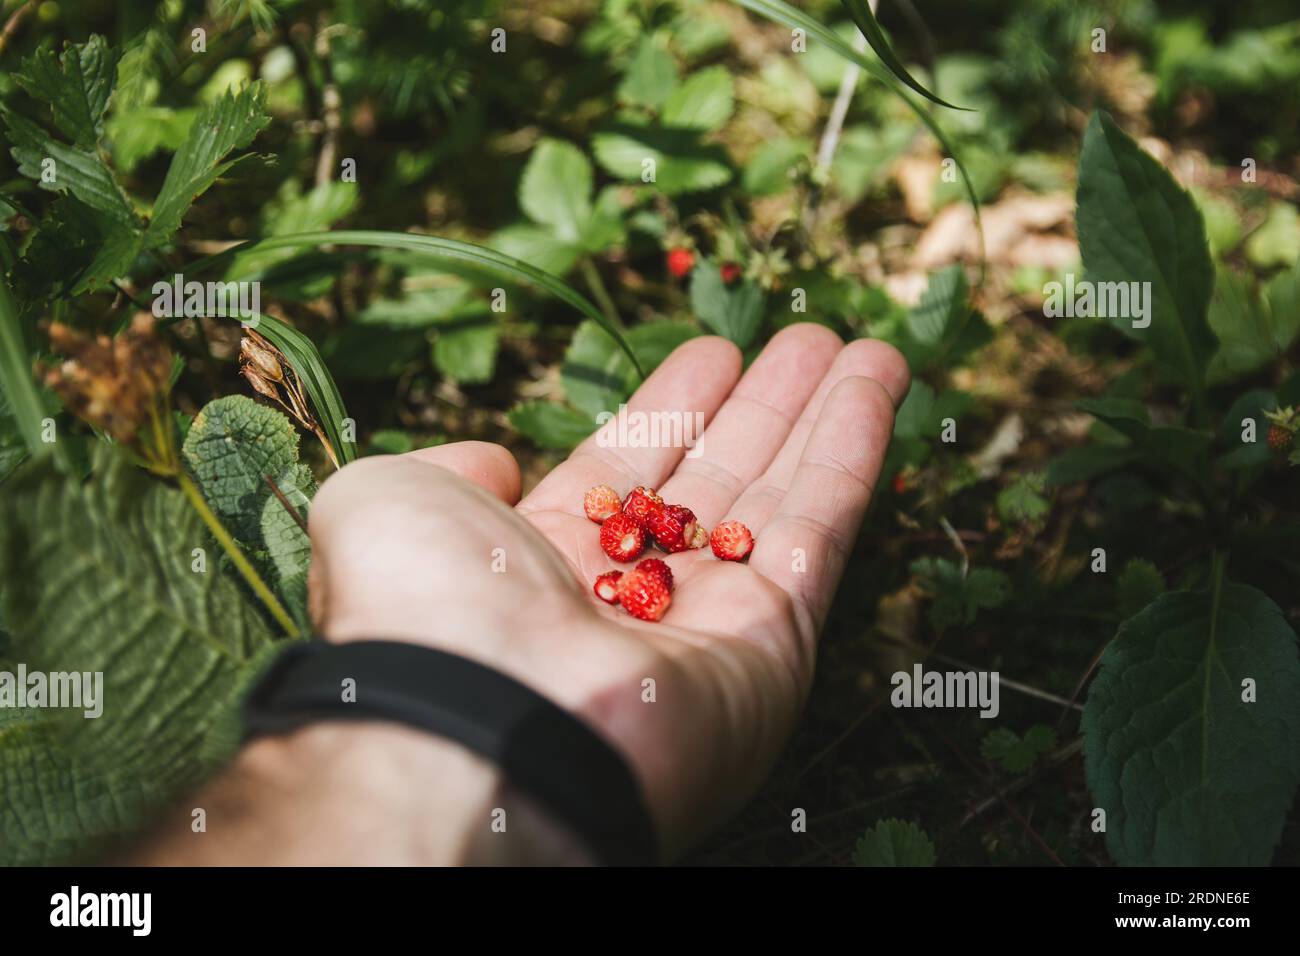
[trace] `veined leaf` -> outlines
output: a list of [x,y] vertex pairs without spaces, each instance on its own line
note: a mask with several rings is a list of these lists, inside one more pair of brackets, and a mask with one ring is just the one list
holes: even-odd
[[270,119],[266,111],[266,86],[256,82],[236,92],[227,92],[203,110],[194,121],[185,140],[174,156],[161,189],[155,201],[145,240],[150,247],[162,246],[180,226],[183,216],[195,199],[240,159],[222,162],[233,149],[246,147]]
[[572,449],[597,428],[594,418],[563,405],[538,400],[520,404],[510,411],[508,417],[511,425],[542,447],[565,451]]
[[102,35],[94,35],[84,44],[68,44],[58,58],[51,47],[44,47],[22,62],[22,70],[14,73],[13,77],[32,97],[46,102],[51,108],[55,126],[77,145],[92,150],[96,147],[104,114],[114,87],[118,56]]
[[934,845],[926,833],[914,824],[896,819],[881,820],[858,840],[853,855],[854,866],[873,867],[933,867],[935,860]]
[[964,109],[948,103],[929,91],[913,78],[896,55],[866,0],[842,0],[843,6],[879,58],[898,79],[916,92],[935,103],[953,109]]
[[1300,668],[1296,637],[1278,607],[1262,593],[1244,585],[1224,584],[1218,592],[1176,592],[1164,595],[1124,624],[1102,656],[1099,671],[1089,690],[1082,721],[1086,774],[1096,805],[1107,813],[1106,840],[1112,856],[1120,865],[1264,865],[1269,864],[1300,780]]
[[16,305],[4,276],[0,273],[0,388],[4,393],[14,420],[32,457],[42,456],[53,449],[62,459],[63,453],[62,447],[57,441],[52,445],[42,440],[43,421],[47,416],[45,405],[31,369],[31,356],[26,346]]
[[[130,204],[108,168],[93,147],[89,149],[71,146],[52,139],[38,126],[12,111],[4,110],[4,119],[12,147],[10,151],[22,174],[34,180],[42,188],[54,192],[69,193],[122,227],[133,227],[137,221]],[[49,168],[53,178],[45,177],[47,159],[53,163]]]
[[[492,249],[468,242],[418,234],[355,230],[342,230],[272,237],[249,241],[190,265],[190,274],[222,266],[233,256],[252,249],[313,248],[328,245],[348,245],[407,250],[434,258],[465,261],[496,274],[537,286],[574,308],[597,323],[626,353],[642,378],[645,372],[621,331],[586,298],[554,275]],[[283,351],[285,346],[273,338]],[[259,328],[270,339],[271,334]]]
[[730,73],[723,67],[717,66],[696,72],[672,92],[664,105],[661,122],[667,127],[709,131],[717,129],[729,119],[734,107],[734,86]]
[[534,149],[530,156],[519,185],[519,203],[525,213],[536,222],[550,227],[558,238],[568,243],[578,243],[592,215],[591,198],[593,184],[591,164],[581,150],[569,143],[544,138]]

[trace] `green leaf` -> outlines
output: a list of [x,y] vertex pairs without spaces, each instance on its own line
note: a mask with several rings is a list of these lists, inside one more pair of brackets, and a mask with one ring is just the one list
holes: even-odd
[[908,312],[905,327],[906,335],[899,344],[913,369],[952,366],[968,353],[992,340],[992,333],[982,315],[972,310],[968,302],[968,288],[963,266],[953,265],[931,275],[926,290],[917,306]]
[[665,103],[677,83],[677,72],[672,58],[660,40],[654,34],[643,36],[638,44],[623,79],[618,88],[619,100],[656,109]]
[[499,346],[500,326],[490,315],[485,314],[473,319],[463,320],[439,330],[433,346],[433,361],[441,373],[463,384],[480,384],[492,380]]
[[583,252],[577,245],[560,240],[548,229],[528,224],[519,224],[505,227],[493,233],[489,240],[490,247],[504,255],[530,264],[541,270],[556,276],[566,275],[572,270]]
[[1049,752],[1057,745],[1056,731],[1045,725],[1040,724],[1032,727],[1021,737],[1009,729],[1001,728],[990,732],[981,743],[981,754],[985,759],[996,762],[1005,770],[1012,773],[1022,773],[1032,768],[1040,756]]
[[[136,220],[132,207],[108,168],[94,149],[70,146],[52,139],[40,128],[20,115],[5,109],[3,116],[12,147],[10,151],[22,174],[34,180],[42,189],[73,195],[120,227],[134,227]],[[52,160],[52,182],[45,177],[45,160]]]
[[[0,712],[0,858],[3,862],[46,863],[83,860],[104,843],[157,816],[173,798],[222,765],[238,744],[238,702],[271,646],[272,629],[253,600],[216,562],[217,544],[183,496],[146,475],[102,445],[92,480],[60,477],[49,463],[34,463],[10,478],[0,499],[0,571],[3,619],[15,636],[14,654],[33,671],[103,672],[103,711],[99,719],[83,719],[81,711]],[[207,550],[207,571],[194,571],[194,548]]]
[[180,227],[184,215],[194,201],[239,160],[223,161],[231,151],[248,146],[259,131],[269,123],[270,118],[266,111],[266,87],[262,82],[256,82],[235,92],[227,92],[205,108],[194,121],[185,140],[174,156],[161,189],[155,200],[151,220],[146,231],[145,242],[150,248],[165,244]]
[[1151,426],[1146,408],[1135,400],[1111,397],[1086,399],[1075,403],[1079,409],[1093,415],[1131,440],[1137,458],[1171,471],[1199,480],[1205,469],[1204,456],[1214,437],[1209,433],[1177,426]]
[[1272,206],[1263,224],[1251,234],[1246,243],[1246,255],[1252,264],[1262,269],[1266,269],[1278,266],[1293,266],[1300,262],[1300,215],[1290,203],[1277,203]]
[[58,58],[50,46],[43,47],[22,62],[22,70],[13,74],[13,79],[34,98],[50,105],[56,127],[77,145],[92,151],[97,144],[104,115],[114,86],[118,57],[102,35],[92,35],[86,44],[68,44]]
[[[491,272],[536,285],[599,324],[627,354],[641,376],[643,371],[621,331],[587,299],[553,274],[490,248],[462,241],[433,236],[375,231],[341,230],[270,237],[244,243],[191,264],[189,273],[194,274],[226,264],[233,256],[252,249],[311,248],[329,245],[356,245],[409,251],[433,258],[467,262]],[[259,328],[269,339],[274,335],[287,338],[286,330],[301,339],[315,353],[309,341],[282,323],[272,323],[270,331]],[[328,377],[316,354],[316,362],[324,376]],[[276,337],[275,344],[287,352],[280,339]],[[263,316],[263,324],[273,321]]]
[[944,101],[924,87],[911,76],[896,55],[866,0],[842,0],[843,6],[859,29],[873,50],[894,76],[916,92],[935,103],[953,109],[962,109]]
[[1049,464],[1046,483],[1050,487],[1090,480],[1133,463],[1141,457],[1140,451],[1131,446],[1090,444],[1068,449]]
[[517,406],[510,411],[508,417],[512,426],[542,447],[566,451],[572,449],[596,429],[596,420],[592,417],[565,406],[543,401],[530,401]]
[[176,151],[185,140],[198,112],[197,108],[177,110],[156,106],[139,106],[123,113],[119,105],[106,123],[107,139],[111,145],[113,162],[119,173],[128,175],[142,162],[161,150]]
[[729,287],[723,280],[719,269],[711,263],[703,260],[693,270],[690,286],[691,307],[697,318],[709,329],[729,339],[743,349],[751,343],[758,331],[762,319],[764,299],[761,287],[746,278]]
[[62,450],[56,441],[53,446],[42,440],[43,422],[48,414],[43,397],[32,373],[31,365],[32,359],[25,342],[17,307],[4,276],[0,273],[0,390],[7,401],[7,409],[23,439],[29,453],[34,457],[43,456],[54,449]]
[[1165,592],[1164,578],[1153,562],[1142,558],[1134,558],[1127,561],[1118,578],[1119,610],[1122,619],[1126,619],[1136,614]]
[[[265,500],[260,518],[260,538],[274,573],[276,592],[304,633],[310,633],[311,627],[307,601],[307,586],[311,560],[311,545],[309,537],[279,499],[272,495]],[[308,519],[310,502],[317,489],[315,478],[309,467],[299,463],[293,470],[278,477],[277,487],[304,521]]]
[[1206,315],[1214,275],[1201,214],[1193,201],[1165,169],[1119,129],[1109,115],[1096,112],[1089,123],[1080,155],[1077,220],[1080,248],[1088,279],[1095,283],[1150,282],[1148,327],[1135,330],[1129,318],[1119,322],[1116,327],[1147,344],[1159,364],[1197,396],[1203,390],[1207,366],[1217,344]]
[[[1123,625],[1102,656],[1099,671],[1089,690],[1082,721],[1086,773],[1096,806],[1107,811],[1106,841],[1112,856],[1120,865],[1183,866],[1268,865],[1300,780],[1300,666],[1296,638],[1279,608],[1261,592],[1239,584],[1224,584],[1218,594],[1180,591],[1164,595]],[[1247,702],[1242,682],[1252,680],[1255,692]]]
[[881,820],[866,832],[857,841],[853,855],[854,866],[869,867],[929,867],[935,864],[935,848],[927,834],[914,824],[896,819]]
[[584,234],[592,215],[591,199],[593,180],[591,165],[581,150],[571,144],[543,138],[534,149],[525,168],[519,187],[519,205],[533,221],[550,227],[557,238],[568,243],[577,243]]
[[1213,358],[1209,371],[1209,382],[1216,383],[1239,378],[1281,358],[1300,334],[1300,264],[1276,277],[1267,285],[1263,301],[1256,293],[1248,277],[1223,270],[1218,273],[1208,312],[1209,323],[1220,343],[1220,348]]
[[729,119],[734,107],[734,88],[731,76],[726,67],[716,66],[694,73],[667,98],[662,115],[662,122],[666,127],[710,131],[718,129]]
[[[332,180],[318,184],[304,195],[296,179],[287,179],[274,200],[261,213],[262,233],[270,237],[327,229],[352,213],[361,200],[358,184]],[[248,279],[265,274],[275,265],[295,258],[299,253],[291,249],[247,253],[237,256],[226,273],[226,279]]]
[[[619,352],[611,339],[594,323],[582,322],[573,334],[561,368],[561,380],[569,403],[593,418],[605,411],[616,411],[618,405],[629,397],[639,383],[638,376],[625,355]],[[636,326],[627,333],[628,342],[643,368],[650,372],[680,344],[701,333],[692,323],[673,321],[655,321]]]
[[232,536],[244,546],[263,551],[267,549],[261,535],[263,510],[268,499],[275,500],[265,478],[297,486],[299,435],[290,420],[278,410],[262,405],[245,396],[233,395],[211,401],[197,413],[184,441],[182,457],[208,502]]
[[744,168],[742,182],[744,190],[755,197],[779,194],[792,186],[790,172],[811,151],[811,141],[801,138],[778,138],[761,144]]
[[715,144],[702,144],[694,131],[687,129],[669,129],[625,123],[593,136],[592,147],[597,160],[611,175],[627,181],[641,182],[648,160],[652,160],[655,179],[651,180],[664,194],[671,195],[708,190],[723,185],[731,178],[732,172],[725,150]]
[[1041,521],[1050,511],[1050,503],[1042,494],[1045,488],[1045,472],[1031,472],[1018,477],[1008,486],[1000,491],[996,500],[996,509],[999,516],[1004,522],[1015,524],[1031,524]]
[[935,599],[930,611],[930,621],[938,632],[955,625],[968,626],[974,622],[980,609],[992,609],[1004,605],[1010,596],[1011,587],[1010,580],[1004,572],[991,568],[972,568],[964,578],[959,566],[950,560],[939,558],[919,558],[911,564],[910,569],[922,589]]

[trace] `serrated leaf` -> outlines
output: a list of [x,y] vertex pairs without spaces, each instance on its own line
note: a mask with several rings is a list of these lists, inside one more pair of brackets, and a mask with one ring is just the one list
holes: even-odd
[[196,198],[205,191],[238,160],[222,162],[230,152],[247,146],[270,119],[266,111],[266,87],[262,82],[256,82],[235,92],[227,92],[202,110],[191,126],[188,135],[174,156],[161,189],[155,200],[151,220],[146,231],[146,243],[150,248],[165,244],[180,226],[184,215]]
[[660,40],[652,34],[643,37],[638,44],[618,89],[618,96],[623,101],[656,109],[665,103],[677,82],[677,71],[672,58]]
[[[79,711],[24,712],[16,729],[1,710],[0,714],[0,856],[6,862],[48,863],[82,859],[106,839],[122,836],[223,763],[238,743],[237,706],[240,695],[272,646],[272,629],[252,600],[214,559],[220,549],[185,498],[101,445],[91,481],[63,477],[48,463],[35,463],[11,477],[0,500],[0,571],[4,619],[15,635],[15,652],[30,670],[103,672],[102,716],[85,720]],[[193,548],[205,548],[210,559],[205,573],[193,570]]]
[[1122,332],[1146,343],[1161,366],[1195,394],[1202,391],[1208,364],[1217,344],[1206,317],[1214,274],[1201,214],[1190,196],[1157,161],[1148,155],[1104,113],[1095,113],[1088,126],[1080,156],[1077,221],[1080,249],[1088,279],[1093,282],[1150,282],[1148,327],[1133,329],[1130,316],[1116,323]]
[[[1170,866],[1267,865],[1271,860],[1300,779],[1300,665],[1296,638],[1279,608],[1260,591],[1230,582],[1218,594],[1182,591],[1166,594],[1124,624],[1104,653],[1087,697],[1082,723],[1086,774],[1095,805],[1107,813],[1106,842],[1112,856],[1120,865]],[[1242,684],[1249,678],[1256,692],[1248,702]]]
[[[568,403],[591,416],[594,431],[596,416],[605,411],[616,411],[619,404],[627,399],[638,384],[638,376],[625,355],[600,327],[591,322],[582,322],[574,332],[561,367],[561,379]],[[626,333],[627,342],[648,375],[680,344],[701,333],[692,324],[678,321],[657,321],[636,326]]]
[[543,138],[534,149],[525,168],[519,187],[519,203],[524,212],[537,223],[549,226],[557,238],[566,243],[577,243],[582,238],[592,215],[591,199],[593,182],[591,165],[581,150],[569,143]]
[[953,625],[967,626],[973,623],[980,609],[992,609],[1002,606],[1010,598],[1011,586],[1009,577],[1002,571],[991,568],[971,568],[964,578],[960,569],[954,562],[940,558],[919,558],[911,564],[910,569],[921,588],[934,598],[930,611],[930,621],[937,631],[942,631]]
[[662,120],[664,126],[676,129],[689,129],[704,132],[718,129],[729,119],[734,107],[734,88],[731,76],[725,67],[717,66],[696,72],[672,92],[664,104]]
[[1056,747],[1056,732],[1051,728],[1042,724],[1031,727],[1022,737],[1009,729],[999,728],[986,735],[981,744],[981,753],[984,758],[996,762],[1010,773],[1022,773],[1032,768],[1040,756]]
[[211,401],[198,412],[186,436],[182,450],[183,461],[211,506],[228,530],[241,544],[263,551],[268,550],[262,538],[262,515],[266,501],[274,498],[265,477],[278,481],[284,476],[297,474],[299,435],[287,417],[279,411],[259,404],[246,396],[233,395]]
[[758,331],[763,315],[764,296],[760,286],[746,278],[729,287],[723,280],[719,269],[710,262],[701,261],[692,272],[690,287],[690,301],[692,310],[698,319],[711,330],[727,338],[743,349],[751,343]]
[[[34,180],[43,190],[74,195],[92,209],[102,214],[111,222],[125,228],[134,226],[136,221],[130,203],[114,179],[112,173],[94,150],[71,146],[52,139],[40,128],[25,118],[6,109],[3,114],[11,146],[10,151],[22,174]],[[52,181],[44,175],[47,168],[52,172]],[[46,159],[54,162],[52,167],[44,166]]]
[[1127,561],[1118,578],[1119,612],[1122,619],[1126,619],[1136,614],[1166,591],[1163,577],[1155,564],[1146,559],[1135,558]]
[[596,422],[592,417],[563,405],[542,401],[532,401],[518,405],[510,411],[508,417],[512,426],[542,447],[566,451],[572,449],[596,429]]
[[13,74],[13,78],[28,94],[50,105],[55,126],[78,146],[93,149],[98,141],[103,117],[113,90],[118,58],[103,36],[93,34],[85,44],[68,44],[58,58],[48,45],[23,61],[22,70]]
[[996,501],[996,509],[999,516],[1003,521],[1015,524],[1031,524],[1041,521],[1050,511],[1050,502],[1042,495],[1045,488],[1045,474],[1041,472],[1034,472],[1018,476],[1010,485],[999,492]]
[[666,129],[628,124],[622,124],[592,137],[592,148],[597,160],[611,175],[627,181],[642,182],[647,160],[653,161],[654,179],[652,183],[665,194],[673,195],[715,188],[727,182],[732,174],[725,150],[716,145],[701,143],[694,131]]
[[778,138],[761,144],[745,166],[742,177],[742,185],[746,192],[755,196],[764,196],[777,194],[791,187],[790,171],[811,151],[811,142],[802,138]]
[[441,373],[462,384],[480,384],[492,380],[500,341],[500,326],[488,313],[474,318],[465,319],[439,328],[433,347],[433,361]]
[[526,224],[511,225],[494,232],[488,242],[490,246],[504,254],[529,263],[540,269],[557,276],[563,276],[571,271],[581,255],[581,249],[576,245],[559,239],[548,229]]
[[914,824],[896,819],[886,819],[879,822],[864,833],[857,842],[853,855],[854,866],[871,867],[929,867],[935,864],[935,850],[932,842],[926,833]]
[[909,311],[905,324],[906,335],[899,344],[913,369],[953,365],[966,354],[992,340],[991,331],[981,314],[971,309],[968,300],[968,287],[963,267],[954,265],[930,275],[926,290],[917,306]]

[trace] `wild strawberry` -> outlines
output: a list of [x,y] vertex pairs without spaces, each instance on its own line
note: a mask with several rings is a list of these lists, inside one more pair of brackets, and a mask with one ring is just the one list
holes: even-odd
[[1272,424],[1269,429],[1267,436],[1267,441],[1270,448],[1277,452],[1285,451],[1290,445],[1293,437],[1291,432],[1284,427],[1278,424]]
[[615,490],[607,485],[599,485],[588,490],[584,498],[584,510],[588,518],[593,521],[599,523],[622,509],[622,502]]
[[895,493],[900,495],[907,492],[908,484],[906,476],[900,471],[894,475],[892,482],[892,486]]
[[597,597],[609,604],[618,604],[618,584],[623,575],[622,571],[614,570],[603,573],[596,578],[593,586],[593,590]]
[[602,523],[600,531],[600,544],[605,553],[616,561],[627,562],[634,560],[643,552],[646,542],[646,532],[638,521],[630,515],[621,512],[608,518]]
[[679,505],[666,505],[658,510],[650,513],[646,521],[646,528],[653,536],[659,547],[670,553],[683,551],[691,547],[699,527],[694,514],[689,509]]
[[644,570],[634,569],[623,576],[619,583],[618,594],[619,600],[625,610],[634,617],[649,621],[658,621],[665,613],[671,602],[671,595],[669,587],[664,581],[663,576],[653,570]]
[[623,504],[623,512],[636,519],[638,523],[644,526],[651,515],[664,507],[664,500],[653,490],[638,485],[629,494]]
[[663,560],[656,558],[649,558],[638,562],[634,569],[638,572],[658,575],[670,592],[674,589],[674,581],[671,569]]
[[741,269],[740,265],[734,262],[724,262],[720,267],[720,275],[724,283],[729,285],[735,282],[741,276]]
[[722,560],[740,561],[749,555],[754,545],[753,535],[743,523],[736,521],[726,521],[713,528],[710,538],[711,547],[715,555]]
[[668,250],[666,257],[666,265],[669,272],[672,276],[678,279],[684,278],[692,270],[694,263],[694,254],[692,250],[682,247],[678,247]]

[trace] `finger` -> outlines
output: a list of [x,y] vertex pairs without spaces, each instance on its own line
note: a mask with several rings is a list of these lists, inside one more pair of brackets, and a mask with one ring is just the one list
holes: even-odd
[[801,633],[810,638],[818,632],[857,536],[887,449],[893,426],[894,404],[891,394],[876,379],[854,376],[839,380],[828,396],[780,504],[757,537],[749,566],[791,595],[798,613]]
[[844,344],[826,327],[812,323],[799,323],[777,333],[751,365],[697,443],[685,455],[660,492],[667,502],[686,504],[707,527],[719,520],[742,492],[767,469]]
[[519,502],[521,484],[520,468],[512,453],[501,445],[477,441],[464,441],[435,446],[410,452],[401,457],[445,468],[483,488],[510,506]]
[[724,516],[743,522],[757,537],[780,504],[793,479],[811,434],[825,409],[828,397],[839,383],[850,377],[861,377],[875,380],[886,392],[894,409],[901,403],[910,385],[910,374],[906,361],[894,347],[881,341],[864,339],[850,343],[841,350],[781,448],[763,475],[749,485]]
[[[621,442],[616,418],[587,439],[519,504],[521,512],[558,511],[581,515],[584,491],[598,484],[609,484],[623,496],[639,483],[656,488],[673,471],[685,450],[680,443],[649,441]],[[741,367],[741,355],[735,345],[724,339],[710,336],[692,339],[675,349],[637,390],[627,403],[626,414],[650,417],[652,413],[680,414],[683,422],[710,421],[736,383]]]

